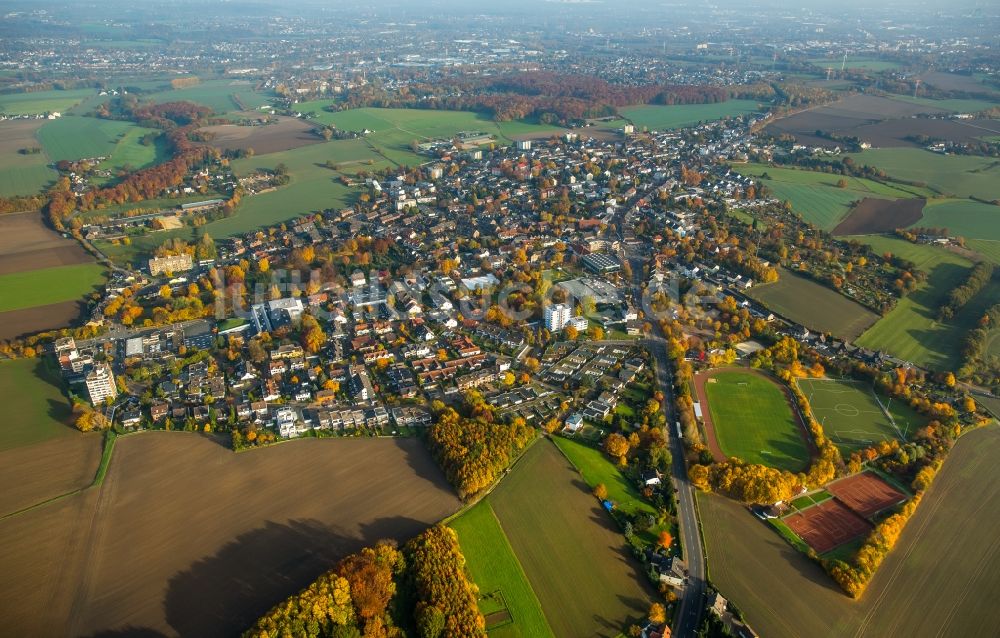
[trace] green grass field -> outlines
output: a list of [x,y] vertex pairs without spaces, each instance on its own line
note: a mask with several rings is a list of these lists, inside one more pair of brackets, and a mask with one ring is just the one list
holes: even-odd
[[489,503],[484,500],[454,520],[449,524],[458,533],[460,545],[473,580],[480,589],[480,610],[485,615],[504,609],[504,602],[512,621],[496,626],[488,632],[492,638],[526,638],[554,636],[535,593],[532,589],[526,575]]
[[22,359],[0,362],[0,402],[4,407],[5,417],[0,425],[0,451],[26,446],[64,435],[72,435],[76,432],[69,424],[72,417],[70,407],[60,388],[61,381],[58,372],[49,369],[46,362],[40,359]]
[[[58,174],[53,170],[48,168],[45,155],[25,156],[29,158],[23,165],[0,167],[0,197],[9,197],[33,195],[45,189],[56,181]],[[5,163],[0,159],[0,164]]]
[[969,239],[1000,240],[1000,207],[970,200],[941,200],[931,202],[924,208],[922,219],[915,223],[914,226],[931,227],[946,227],[951,235],[957,235]]
[[726,455],[738,457],[750,463],[761,464],[793,472],[803,470],[809,461],[809,452],[796,419],[781,389],[772,381],[757,374],[735,370],[723,370],[713,374],[706,383],[708,405],[719,444]]
[[974,251],[986,259],[996,264],[1000,264],[1000,241],[996,240],[985,240],[971,239],[966,242],[967,247]]
[[96,94],[95,89],[75,89],[73,90],[52,90],[27,93],[5,94],[0,95],[0,113],[12,115],[29,115],[56,112],[64,113],[75,105]]
[[[798,169],[772,167],[762,164],[733,164],[733,169],[742,174],[759,177],[766,172],[769,177],[760,181],[771,191],[773,196],[791,203],[793,209],[806,221],[826,230],[831,230],[848,215],[853,203],[866,197],[890,199],[933,196],[932,192],[926,189],[901,185],[893,186],[865,179]],[[848,185],[843,189],[836,187],[840,179],[846,180]]]
[[45,151],[53,161],[70,160],[101,156],[110,156],[115,150],[120,140],[133,130],[149,132],[149,129],[143,129],[130,122],[110,120],[78,116],[66,116],[47,122],[38,130],[38,137]]
[[623,108],[619,109],[620,114],[640,129],[663,130],[687,127],[702,122],[707,122],[760,111],[762,104],[754,100],[729,100],[725,102],[710,104],[674,105],[646,105]]
[[749,623],[760,635],[775,638],[820,638],[904,636],[990,636],[1000,624],[1000,609],[980,593],[996,589],[996,574],[1000,567],[1000,546],[995,542],[997,513],[1000,509],[1000,465],[996,461],[996,450],[1000,444],[1000,428],[993,426],[968,433],[959,440],[927,494],[860,600],[850,600],[817,564],[789,545],[768,526],[752,517],[741,504],[714,494],[698,494],[711,580],[740,609]]
[[640,566],[631,556],[623,536],[613,521],[593,497],[573,467],[548,440],[542,440],[531,447],[488,499],[538,599],[555,635],[568,637],[585,636],[615,636],[646,615],[653,596]]
[[937,311],[949,292],[967,278],[972,262],[940,247],[912,244],[903,240],[889,237],[862,236],[857,238],[871,245],[876,252],[897,254],[916,263],[917,267],[928,273],[927,281],[897,303],[895,308],[866,331],[856,342],[863,347],[884,351],[908,361],[935,370],[954,370],[959,364],[962,339],[991,303],[1000,300],[1000,287],[995,283],[987,286],[950,321],[945,323],[937,321]]
[[[358,191],[337,181],[340,173],[322,166],[326,161],[343,162],[358,162],[362,168],[372,168],[367,162],[377,160],[378,156],[361,140],[344,140],[306,146],[287,151],[272,153],[234,161],[232,165],[235,174],[242,176],[260,169],[272,169],[282,162],[289,168],[290,184],[271,192],[244,198],[234,216],[209,223],[202,228],[213,237],[224,237],[242,233],[265,226],[274,225],[302,215],[330,208],[340,208],[351,205]],[[191,228],[153,233],[133,238],[131,246],[98,241],[98,247],[118,263],[137,263],[170,238],[178,237],[191,241],[195,236]],[[171,207],[193,198],[159,201],[150,208]],[[213,195],[204,195],[192,199],[206,199]],[[121,206],[108,211],[121,210]]]
[[588,486],[592,487],[602,483],[607,487],[609,500],[615,503],[616,507],[630,514],[645,513],[655,514],[655,508],[642,497],[635,485],[629,482],[601,450],[575,440],[563,437],[554,437],[553,440],[557,446],[580,472]]
[[879,398],[893,416],[895,427],[876,400],[871,387],[856,381],[828,379],[798,379],[797,383],[809,402],[817,421],[822,425],[827,436],[846,454],[880,441],[893,439],[906,440],[917,429],[925,424],[926,420],[898,401],[889,401],[884,397]]
[[0,275],[0,312],[28,308],[79,299],[93,291],[102,284],[105,278],[105,268],[97,264],[77,264],[68,266],[62,266]]
[[949,194],[962,198],[972,196],[987,200],[1000,199],[1000,160],[973,156],[944,155],[916,148],[887,148],[869,150],[848,155],[856,162],[882,168],[889,176],[899,179],[924,183],[945,194]]
[[42,148],[36,136],[38,128],[43,125],[43,121],[0,121],[0,197],[31,195],[39,192],[57,179],[57,172],[48,166],[49,159],[44,152],[35,154],[21,154],[20,149]]
[[327,100],[301,103],[295,107],[298,112],[312,114],[312,120],[345,130],[360,131],[367,129],[372,132],[364,139],[382,155],[395,164],[413,166],[427,162],[429,158],[413,153],[411,149],[413,141],[422,142],[432,139],[449,138],[462,131],[477,131],[493,135],[498,144],[509,144],[514,136],[544,133],[557,133],[564,130],[558,127],[523,121],[497,123],[485,114],[468,111],[447,111],[418,109],[364,108],[335,112],[324,111],[323,107],[333,102]]
[[879,315],[865,307],[825,286],[785,269],[781,269],[779,281],[755,286],[747,294],[775,312],[813,330],[834,335],[852,341],[879,320]]
[[195,86],[181,89],[169,88],[141,96],[145,99],[160,103],[185,100],[193,102],[212,108],[216,114],[223,114],[240,110],[238,105],[232,96],[237,95],[247,108],[254,109],[268,103],[269,96],[253,91],[253,84],[246,80],[241,80],[219,79],[221,80],[206,80]]

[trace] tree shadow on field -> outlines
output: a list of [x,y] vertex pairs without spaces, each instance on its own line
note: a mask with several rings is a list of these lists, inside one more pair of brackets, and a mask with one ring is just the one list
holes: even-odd
[[846,596],[831,577],[817,564],[783,540],[769,524],[754,518],[754,522],[767,528],[768,533],[774,536],[767,539],[767,543],[775,548],[780,556],[784,560],[799,573],[801,577],[838,596]]
[[292,520],[284,524],[270,521],[263,526],[239,536],[222,547],[216,554],[201,559],[171,577],[164,602],[166,621],[179,635],[187,637],[206,637],[238,635],[276,604],[305,587],[347,555],[386,537],[403,541],[416,535],[427,527],[426,523],[405,517],[386,517],[362,525],[359,534],[332,527],[316,520]]
[[435,485],[451,493],[455,492],[454,488],[448,482],[443,472],[434,460],[422,441],[416,438],[404,437],[397,437],[392,439],[397,447],[404,452],[404,457],[407,464],[419,478],[429,481]]
[[166,638],[164,634],[155,630],[147,628],[130,627],[126,627],[121,629],[102,631],[98,633],[92,634],[87,638]]

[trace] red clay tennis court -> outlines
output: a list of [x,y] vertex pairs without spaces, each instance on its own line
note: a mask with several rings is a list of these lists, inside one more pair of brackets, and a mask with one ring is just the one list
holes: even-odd
[[905,495],[872,472],[867,471],[862,473],[839,480],[827,486],[827,490],[848,507],[863,517],[868,518],[883,510],[906,500]]
[[824,553],[863,535],[867,535],[873,526],[863,518],[834,498],[786,517],[782,520],[817,553]]

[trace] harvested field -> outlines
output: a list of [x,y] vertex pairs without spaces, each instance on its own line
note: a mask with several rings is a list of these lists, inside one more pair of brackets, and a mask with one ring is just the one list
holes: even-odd
[[1000,133],[1000,122],[984,119],[968,120],[914,118],[903,118],[883,121],[837,132],[858,137],[876,147],[922,147],[919,143],[905,138],[911,136],[922,135],[933,138],[947,139],[959,143],[978,143],[981,137]]
[[82,317],[87,305],[81,301],[65,301],[55,303],[8,311],[0,313],[0,339],[9,339],[48,330],[69,326]]
[[279,117],[277,123],[260,126],[242,126],[234,124],[225,124],[206,127],[200,130],[216,135],[210,144],[222,150],[231,150],[252,148],[257,155],[290,150],[304,146],[324,142],[323,138],[312,133],[314,126],[300,119],[288,117]]
[[406,539],[459,508],[460,503],[422,445],[417,439],[308,439],[238,454],[202,435],[157,432],[119,438],[103,487],[0,521],[0,565],[0,593],[9,604],[4,629],[14,635],[84,635],[125,632],[137,635],[221,636],[238,634],[277,601],[297,591],[344,555],[383,538]]
[[857,135],[857,129],[882,123],[888,120],[903,118],[911,125],[908,134],[916,134],[912,123],[921,121],[911,117],[920,114],[934,114],[947,113],[947,110],[923,104],[915,104],[887,98],[864,95],[854,95],[833,103],[815,108],[805,110],[785,118],[778,119],[767,127],[767,131],[774,135],[793,134],[798,142],[805,145],[832,148],[843,145],[835,141],[815,136],[816,130],[850,136]]
[[0,483],[5,487],[0,493],[0,517],[85,487],[92,483],[99,463],[102,451],[102,435],[98,433],[81,433],[68,429],[65,435],[22,447],[0,451]]
[[867,534],[873,527],[870,523],[835,498],[787,516],[782,520],[817,553],[825,553],[843,544]]
[[82,434],[71,426],[72,418],[69,402],[62,393],[61,378],[54,365],[41,359],[20,359],[0,362],[0,405],[4,406],[5,419],[0,422],[0,485],[5,486],[0,493],[0,516],[89,485],[94,477],[101,452],[101,434]]
[[634,560],[618,527],[593,496],[574,468],[549,440],[542,440],[532,446],[488,499],[540,603],[553,632],[561,638],[618,636],[623,628],[645,616],[653,594],[639,563]]
[[923,82],[931,86],[947,91],[959,91],[973,93],[997,93],[997,91],[990,85],[973,76],[939,71],[932,71],[922,75],[921,78]]
[[906,495],[870,471],[866,471],[837,481],[827,486],[827,490],[843,503],[862,517],[869,518],[889,507],[896,505],[906,500]]
[[1000,476],[1000,464],[996,464],[996,452],[1000,447],[1000,428],[993,426],[968,433],[960,439],[898,541],[881,566],[860,601],[849,600],[817,564],[782,540],[769,526],[754,518],[740,504],[712,494],[698,496],[713,584],[741,609],[752,628],[768,638],[822,638],[902,636],[931,636],[960,638],[995,635],[1000,619],[1000,607],[992,602],[1000,593],[1000,545],[996,541],[996,513],[1000,511],[1000,490],[995,489]]
[[39,213],[32,212],[18,214],[0,215],[0,274],[14,273],[30,270],[85,263],[93,261],[89,254],[76,242],[65,238],[45,226]]
[[921,219],[922,212],[927,200],[914,198],[889,200],[872,198],[864,198],[852,209],[847,218],[840,222],[833,231],[833,235],[846,235],[879,234],[893,231],[898,228],[905,228],[916,223]]
[[[79,317],[83,308],[82,298],[101,277],[91,275],[100,270],[91,257],[76,241],[67,239],[43,225],[40,213],[35,212],[0,215],[0,294],[8,293],[0,299],[0,307],[8,308],[7,312],[0,312],[0,339],[7,339],[34,332],[68,325]],[[39,282],[64,269],[73,270],[72,276],[78,281],[71,291],[68,286],[42,286]],[[29,297],[39,304],[24,308],[26,296],[12,292],[21,290],[26,285],[31,291]]]

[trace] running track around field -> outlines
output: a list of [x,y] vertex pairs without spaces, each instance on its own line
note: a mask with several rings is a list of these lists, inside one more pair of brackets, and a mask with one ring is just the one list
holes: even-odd
[[800,435],[805,442],[810,455],[810,460],[816,459],[817,451],[813,439],[802,418],[794,397],[784,383],[772,376],[758,369],[746,367],[725,367],[707,370],[693,375],[696,397],[701,407],[702,416],[706,437],[705,443],[712,454],[716,462],[723,462],[728,458],[722,449],[717,437],[708,400],[706,386],[709,379],[717,373],[732,372],[743,372],[752,374],[766,379],[777,386],[783,394],[798,426]]

